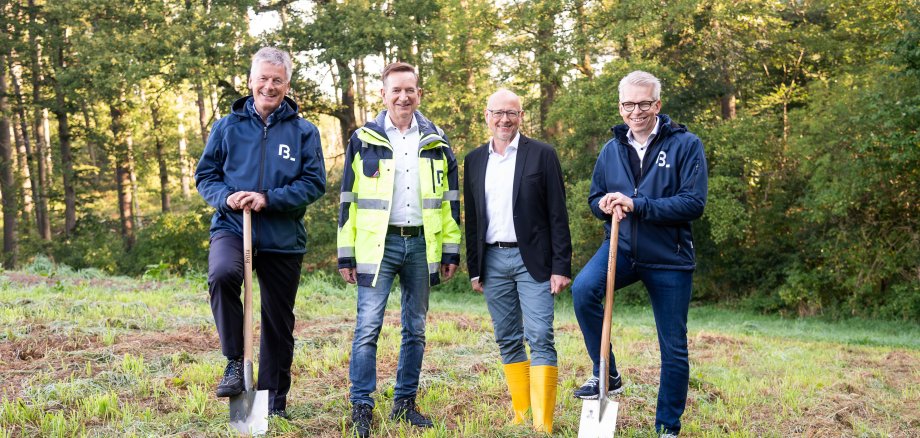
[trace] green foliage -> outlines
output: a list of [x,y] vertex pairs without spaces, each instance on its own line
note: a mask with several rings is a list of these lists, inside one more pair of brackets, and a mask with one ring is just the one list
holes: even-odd
[[78,270],[89,268],[99,269],[110,274],[117,273],[124,251],[123,241],[118,237],[120,234],[118,222],[90,213],[78,219],[75,230],[68,236],[52,242],[51,254],[58,263],[66,265]]
[[[920,208],[916,202],[916,189],[920,176],[920,137],[916,129],[920,120],[917,104],[918,82],[901,80],[897,72],[877,67],[863,75],[842,75],[833,84],[815,86],[811,93],[816,96],[816,103],[806,111],[802,110],[796,116],[802,118],[801,130],[795,138],[796,154],[801,160],[802,173],[807,176],[807,191],[796,214],[797,236],[803,247],[799,263],[790,271],[791,302],[797,305],[808,302],[810,306],[841,306],[858,315],[919,318],[920,314],[907,314],[916,307],[912,297],[920,287],[917,273],[920,269]],[[904,303],[904,309],[893,309],[888,300]],[[892,111],[901,111],[900,118],[891,118]]]
[[120,261],[121,271],[131,275],[139,275],[149,271],[162,272],[164,267],[174,274],[182,274],[189,271],[207,272],[208,245],[210,217],[213,212],[211,208],[202,208],[184,213],[161,214],[139,231],[137,244]]
[[326,194],[307,207],[304,223],[307,233],[306,252],[304,258],[305,270],[310,271],[316,269],[335,270],[337,266],[337,239],[339,197],[341,172],[328,172]]
[[570,232],[572,239],[573,252],[572,263],[574,272],[579,271],[595,253],[604,237],[603,221],[594,216],[587,202],[587,198],[591,183],[590,179],[584,179],[566,188],[567,194],[566,202],[569,219]]
[[[325,126],[346,128],[379,109],[375,91],[381,64],[402,59],[418,66],[425,95],[420,109],[447,131],[458,159],[489,137],[481,116],[486,97],[498,87],[509,87],[522,96],[526,112],[521,131],[554,144],[564,166],[576,273],[596,250],[602,224],[589,213],[585,200],[595,159],[619,119],[617,81],[630,70],[643,69],[661,78],[663,111],[702,137],[710,167],[709,201],[703,218],[693,224],[698,261],[694,300],[744,306],[764,312],[912,319],[918,317],[920,244],[916,187],[920,186],[920,20],[916,2],[813,0],[808,2],[676,0],[659,9],[638,0],[608,2],[451,0],[292,2],[158,0],[124,5],[114,0],[11,2],[0,14],[6,31],[0,38],[6,61],[10,110],[2,115],[16,128],[14,162],[21,163],[9,192],[22,206],[16,237],[19,256],[36,275],[61,277],[71,266],[90,281],[106,273],[142,275],[149,280],[166,280],[178,274],[196,272],[196,287],[205,282],[208,210],[195,195],[172,198],[172,213],[158,214],[161,192],[178,195],[180,175],[200,152],[209,126],[244,91],[248,59],[260,43],[289,48],[297,60],[292,85],[304,113],[336,117],[322,121],[324,139],[345,138]],[[339,168],[332,168],[326,196],[307,209],[308,244],[304,272],[334,269]],[[248,26],[250,10],[278,12],[282,29],[253,37]],[[47,201],[54,235],[49,241],[38,236],[35,207],[27,209],[29,199]],[[39,151],[34,132],[45,108],[62,119],[50,120],[50,149]],[[76,194],[77,229],[64,230],[65,192]],[[439,288],[448,294],[467,292],[461,276]],[[56,121],[69,122],[70,157],[65,160],[62,133]],[[128,224],[133,215],[136,245],[126,251]],[[645,299],[640,287],[619,294],[628,301]],[[44,194],[25,187],[24,165]],[[46,156],[46,181],[38,181],[38,156]],[[329,162],[342,155],[340,148],[327,144]],[[62,174],[74,168],[71,187],[64,187]],[[47,428],[53,434],[60,418],[49,415]],[[113,344],[119,337],[109,328],[103,340]],[[21,154],[27,136],[33,151]],[[175,152],[180,143],[188,149],[185,157]],[[161,184],[161,167],[169,178]]]

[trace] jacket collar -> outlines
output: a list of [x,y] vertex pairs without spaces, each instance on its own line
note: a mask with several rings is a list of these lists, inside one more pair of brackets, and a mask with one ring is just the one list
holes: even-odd
[[[231,105],[232,113],[242,118],[255,118],[260,119],[260,116],[255,112],[254,105],[254,99],[251,95],[240,98]],[[283,101],[279,107],[274,111],[270,117],[273,123],[293,117],[298,115],[299,107],[295,101],[288,96],[285,96]]]
[[[675,122],[666,114],[659,114],[657,139],[662,140],[674,134],[688,131],[685,125],[679,124]],[[627,134],[629,130],[628,124],[620,124],[611,128],[614,137],[623,144],[628,144]]]
[[[367,122],[359,131],[363,131],[364,134],[369,134],[369,136],[358,135],[362,140],[377,144],[385,145],[389,146],[389,142],[385,131],[387,110],[382,110],[375,119]],[[415,120],[418,126],[420,137],[420,147],[424,147],[435,142],[439,141],[446,144],[447,140],[441,131],[417,109],[414,113]]]

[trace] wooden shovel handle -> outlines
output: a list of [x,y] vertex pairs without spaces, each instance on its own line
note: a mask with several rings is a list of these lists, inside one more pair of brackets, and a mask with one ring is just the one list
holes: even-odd
[[244,275],[244,319],[243,323],[244,329],[244,361],[252,362],[253,358],[253,320],[252,297],[252,253],[251,212],[249,208],[243,210],[243,241]]
[[[611,220],[610,245],[608,259],[608,265],[602,334],[601,345],[601,361],[603,365],[599,371],[600,388],[608,391],[609,373],[610,338],[612,311],[614,300],[615,275],[616,269],[617,252],[619,228],[619,221],[615,213]],[[605,397],[605,394],[600,395]]]

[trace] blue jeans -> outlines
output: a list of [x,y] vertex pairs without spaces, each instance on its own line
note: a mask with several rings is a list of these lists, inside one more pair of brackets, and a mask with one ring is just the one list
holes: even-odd
[[425,328],[430,289],[424,236],[406,237],[391,234],[386,237],[385,250],[375,287],[358,287],[357,308],[357,318],[352,347],[349,376],[351,381],[350,401],[374,406],[374,402],[370,395],[376,390],[376,363],[377,341],[383,324],[386,305],[395,276],[399,275],[401,291],[401,342],[394,395],[396,400],[416,396],[425,346]]
[[[632,258],[623,251],[618,251],[616,268],[615,289],[619,289],[641,280],[648,292],[656,324],[661,358],[660,381],[656,414],[656,431],[662,432],[679,433],[681,427],[680,418],[685,409],[689,378],[689,366],[687,332],[687,320],[692,288],[692,271],[663,270],[634,267]],[[596,253],[584,267],[573,282],[572,289],[575,314],[584,337],[585,346],[593,362],[593,374],[598,376],[603,317],[603,304],[605,293],[608,255],[610,239],[604,241]],[[612,376],[616,373],[615,361],[611,349],[610,372]]]
[[528,359],[524,343],[525,337],[531,348],[532,359],[531,365],[557,365],[553,326],[554,297],[551,293],[549,281],[537,282],[525,268],[518,248],[508,248],[488,247],[486,251],[484,272],[480,279],[483,284],[487,306],[492,319],[495,337],[504,364],[523,362]]

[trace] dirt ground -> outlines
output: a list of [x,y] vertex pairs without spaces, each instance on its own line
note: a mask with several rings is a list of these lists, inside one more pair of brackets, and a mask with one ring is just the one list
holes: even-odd
[[[821,391],[820,402],[807,407],[801,418],[781,424],[772,424],[779,401],[754,406],[746,415],[746,431],[756,434],[779,434],[783,436],[838,436],[855,432],[861,425],[890,424],[892,418],[904,419],[893,433],[897,436],[908,436],[920,427],[920,398],[915,397],[892,404],[892,394],[905,392],[916,395],[920,374],[920,352],[894,349],[886,354],[866,354],[865,348],[842,345],[837,350],[839,363],[847,364],[842,370],[850,377]],[[14,399],[22,398],[33,377],[39,372],[50,373],[53,379],[63,381],[75,373],[85,375],[88,358],[118,358],[125,354],[142,355],[148,363],[180,351],[195,355],[214,352],[219,343],[216,333],[211,327],[182,326],[165,332],[145,332],[138,329],[119,331],[113,345],[106,345],[100,334],[64,333],[59,329],[38,324],[21,327],[14,340],[0,343],[0,398]],[[699,332],[690,336],[691,361],[702,362],[725,356],[727,350],[750,352],[754,349],[746,340],[720,334]],[[294,330],[298,341],[322,343],[332,337],[351,336],[347,332],[354,322],[331,320],[299,322]],[[430,325],[448,321],[464,330],[484,330],[481,319],[462,314],[432,311]],[[689,406],[726,397],[719,389],[710,383],[691,381]],[[622,368],[631,384],[658,387],[658,367],[627,367]],[[636,416],[625,411],[619,421],[621,427],[642,427],[649,412]],[[27,286],[50,281],[42,276],[6,275],[7,280]],[[347,368],[330,372],[324,384],[346,387]],[[395,373],[396,361],[381,357],[379,373],[384,377]],[[621,402],[644,406],[654,416],[654,401],[624,396]],[[399,325],[398,312],[387,312],[385,324],[395,326]],[[99,359],[100,365],[92,367],[95,374],[114,366]],[[445,406],[446,412],[460,415],[464,405]],[[570,324],[560,327],[559,334],[578,331]],[[306,427],[321,429],[337,425],[310,423]],[[647,348],[657,349],[651,339]],[[723,432],[731,432],[730,427],[725,425]],[[767,399],[778,395],[763,394]]]

